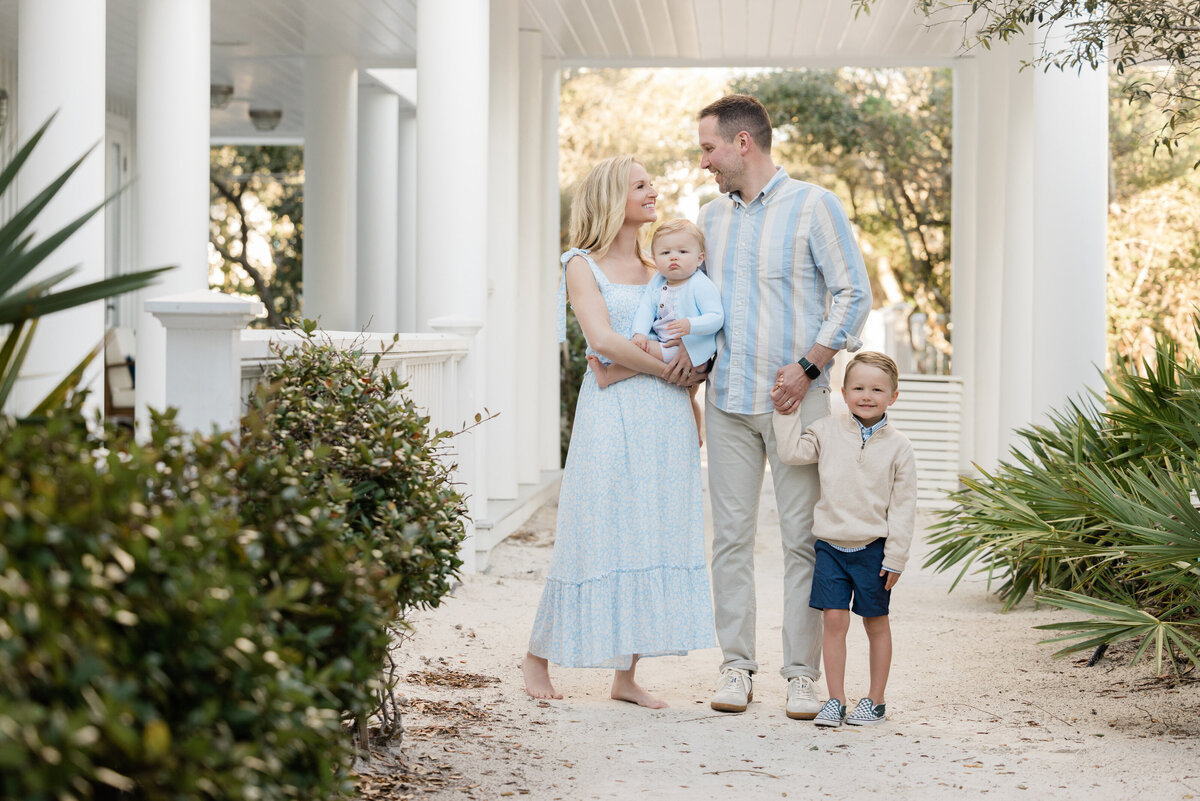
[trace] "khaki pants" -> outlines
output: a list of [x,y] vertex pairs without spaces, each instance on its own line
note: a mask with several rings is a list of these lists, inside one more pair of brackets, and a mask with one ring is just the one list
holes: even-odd
[[[795,466],[782,463],[777,456],[771,413],[747,415],[725,413],[708,401],[706,405],[706,423],[710,497],[713,526],[712,578],[716,627],[724,658],[722,667],[758,671],[755,655],[756,606],[753,557],[759,500],[766,461],[770,463],[780,523],[784,560],[783,665],[780,672],[786,679],[801,676],[819,679],[822,635],[822,612],[808,607],[814,563],[813,508],[821,495],[816,465]],[[829,413],[829,389],[823,387],[810,389],[799,411],[805,426]]]

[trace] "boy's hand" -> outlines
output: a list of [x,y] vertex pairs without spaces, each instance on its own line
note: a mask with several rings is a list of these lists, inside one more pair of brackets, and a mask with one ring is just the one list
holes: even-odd
[[631,341],[637,346],[644,351],[648,351],[648,337],[640,333],[632,335]]
[[901,574],[899,573],[881,569],[880,574],[881,577],[885,577],[885,590],[891,591],[899,581]]
[[691,328],[689,320],[685,318],[672,321],[668,326],[668,333],[673,337],[680,337],[690,333]]

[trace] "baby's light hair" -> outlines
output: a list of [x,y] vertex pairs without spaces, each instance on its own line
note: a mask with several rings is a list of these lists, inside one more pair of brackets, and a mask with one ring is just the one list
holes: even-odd
[[885,354],[872,351],[863,351],[856,354],[848,364],[845,371],[845,383],[849,383],[849,376],[854,366],[860,364],[875,367],[886,373],[891,382],[893,391],[898,390],[898,368],[895,362]]
[[651,242],[651,250],[660,236],[675,233],[686,233],[695,239],[701,252],[706,251],[704,233],[697,225],[689,220],[680,218],[667,221],[658,226],[654,231]]

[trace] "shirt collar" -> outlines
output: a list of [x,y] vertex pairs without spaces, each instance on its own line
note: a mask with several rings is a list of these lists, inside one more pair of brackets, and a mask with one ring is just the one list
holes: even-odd
[[[762,205],[766,205],[769,198],[788,178],[786,171],[782,166],[777,166],[774,174],[750,203],[758,199]],[[750,205],[741,196],[739,192],[731,192],[727,194],[733,201],[737,205],[745,206]]]
[[851,418],[859,427],[863,442],[866,442],[871,436],[882,428],[887,424],[887,418],[886,413],[875,425],[868,427],[863,425],[861,421],[851,413]]

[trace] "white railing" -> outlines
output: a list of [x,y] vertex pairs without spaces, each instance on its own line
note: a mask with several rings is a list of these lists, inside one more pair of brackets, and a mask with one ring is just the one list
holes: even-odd
[[[470,342],[466,337],[434,333],[404,333],[394,342],[392,334],[368,334],[330,331],[317,333],[317,341],[329,343],[342,350],[362,349],[366,358],[383,352],[379,367],[396,373],[398,378],[408,384],[407,394],[429,419],[431,427],[438,429],[458,429],[466,419],[467,410],[458,408],[460,363],[468,354]],[[244,403],[262,380],[269,366],[279,360],[271,345],[296,348],[305,338],[293,331],[269,330],[242,330],[241,335],[241,396]]]
[[900,374],[899,399],[888,411],[889,421],[907,436],[913,445],[918,475],[918,507],[929,509],[949,509],[946,492],[959,488],[959,457],[961,433],[963,382],[961,377],[914,374]]

